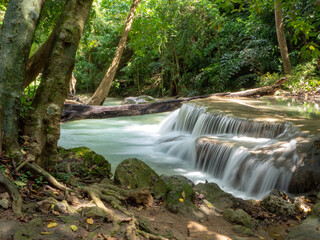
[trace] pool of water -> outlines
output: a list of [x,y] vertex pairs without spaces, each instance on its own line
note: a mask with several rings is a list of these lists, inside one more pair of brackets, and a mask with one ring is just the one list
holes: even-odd
[[[63,147],[70,148],[84,146],[88,147],[105,157],[111,163],[113,172],[119,163],[125,159],[134,157],[142,160],[154,169],[157,173],[170,175],[179,174],[187,177],[195,182],[213,181],[219,184],[223,187],[223,182],[215,178],[210,175],[194,169],[194,165],[180,156],[171,155],[164,151],[159,151],[161,133],[160,129],[165,129],[166,126],[162,126],[171,113],[161,113],[159,114],[154,114],[130,117],[123,117],[107,119],[95,119],[74,121],[61,124],[61,136],[58,144]],[[307,134],[320,134],[320,126],[319,122],[320,118],[319,105],[316,103],[301,103],[288,99],[263,98],[261,99],[227,99],[213,98],[209,99],[196,101],[196,103],[208,107],[210,112],[220,112],[242,118],[254,119],[258,121],[276,122],[277,121],[288,121],[299,127],[299,129]],[[116,105],[120,103],[122,99],[108,99],[104,105]],[[245,194],[241,192],[236,192],[232,189],[224,188],[225,191],[232,192],[235,196],[246,198]],[[178,137],[174,133],[171,138]],[[189,143],[184,141],[183,147]]]

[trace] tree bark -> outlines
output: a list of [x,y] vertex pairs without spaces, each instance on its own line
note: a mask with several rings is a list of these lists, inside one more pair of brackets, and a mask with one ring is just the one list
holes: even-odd
[[55,36],[57,28],[59,28],[60,22],[60,20],[58,20],[55,26],[55,27],[49,37],[46,41],[37,51],[32,57],[28,60],[26,68],[26,72],[24,80],[22,89],[24,89],[35,80],[42,70],[43,70],[45,62],[49,55],[49,54],[54,35]]
[[38,165],[45,167],[56,161],[57,147],[57,142],[60,136],[60,120],[64,101],[68,94],[70,82],[74,65],[76,52],[82,35],[85,23],[88,17],[93,0],[68,0],[60,17],[61,22],[53,38],[49,54],[44,67],[42,80],[37,90],[36,96],[32,106],[34,110],[29,113],[24,129],[24,133],[30,137],[30,152],[35,158]]
[[276,29],[280,52],[284,70],[285,74],[290,74],[291,70],[291,64],[290,60],[289,55],[284,28],[283,23],[282,8],[281,6],[282,0],[275,0],[274,4],[275,14]]
[[124,30],[123,31],[122,36],[119,42],[117,50],[112,62],[108,70],[94,94],[88,102],[89,105],[102,105],[108,95],[111,85],[115,75],[123,53],[127,40],[130,30],[131,30],[135,12],[140,1],[141,0],[133,0],[133,2],[131,6],[129,14],[126,21]]
[[11,0],[8,4],[2,28],[0,43],[0,100],[0,118],[2,122],[0,125],[0,143],[4,148],[7,154],[15,158],[21,155],[20,154],[18,143],[18,122],[20,111],[21,91],[25,74],[25,70],[30,51],[31,46],[35,31],[41,12],[45,0]]
[[61,120],[63,122],[82,119],[98,119],[119,117],[126,116],[132,116],[148,114],[172,111],[176,109],[180,108],[183,103],[196,99],[212,97],[258,97],[266,95],[273,95],[289,77],[284,77],[278,81],[275,85],[262,87],[239,92],[227,93],[220,93],[209,95],[199,96],[188,98],[175,99],[171,100],[152,103],[146,104],[126,105],[114,106],[93,106],[85,105],[65,104],[62,115]]

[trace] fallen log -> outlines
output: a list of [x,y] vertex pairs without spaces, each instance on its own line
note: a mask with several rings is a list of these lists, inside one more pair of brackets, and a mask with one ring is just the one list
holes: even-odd
[[145,104],[120,105],[114,106],[102,106],[82,105],[68,104],[64,104],[64,108],[62,114],[61,121],[64,122],[73,120],[86,119],[97,119],[118,117],[127,116],[132,116],[164,112],[168,111],[172,111],[181,107],[182,103],[186,101],[183,99],[176,99],[172,100]]
[[185,98],[176,99],[157,102],[146,104],[135,104],[127,105],[107,106],[87,105],[69,104],[65,103],[61,119],[62,122],[84,119],[95,119],[110,118],[126,116],[132,116],[148,114],[165,112],[174,110],[180,108],[183,103],[189,101],[196,99],[212,97],[258,97],[268,95],[273,95],[289,77],[285,77],[280,79],[277,83],[271,86],[267,86],[243,91],[239,92],[235,92],[219,93],[208,95]]

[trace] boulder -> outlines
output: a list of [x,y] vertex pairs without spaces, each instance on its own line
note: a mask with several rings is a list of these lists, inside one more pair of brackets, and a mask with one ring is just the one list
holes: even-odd
[[234,225],[232,228],[233,231],[238,234],[241,234],[249,236],[254,236],[254,234],[252,230],[244,226],[240,225]]
[[256,226],[256,220],[251,217],[251,216],[241,209],[234,210],[230,208],[225,210],[223,215],[224,219],[230,222],[236,223],[251,229],[254,229]]
[[319,217],[315,216],[308,216],[302,223],[295,227],[290,230],[286,238],[286,240],[307,240],[305,239],[312,240],[319,240],[320,238],[320,221]]
[[261,206],[263,206],[266,210],[279,216],[286,217],[295,217],[297,213],[296,212],[296,206],[292,203],[287,201],[281,197],[272,195],[269,195],[261,201]]
[[130,158],[125,160],[118,165],[115,171],[114,180],[116,184],[124,186],[131,189],[142,189],[146,188],[156,197],[161,197],[165,196],[167,189],[165,182],[161,178],[155,171],[142,161],[138,159],[134,158]]
[[168,188],[166,198],[166,206],[168,210],[174,213],[190,213],[190,210],[195,209],[195,204],[194,206],[193,202],[195,198],[195,192],[192,187],[194,186],[193,182],[186,178],[187,177],[179,176],[162,176],[162,178],[165,182]]
[[232,195],[221,190],[219,186],[217,184],[213,183],[198,183],[194,188],[195,191],[199,193],[204,195],[206,199],[207,199],[211,202],[218,208],[221,210],[228,208],[232,206],[235,199]]
[[142,96],[134,97],[129,97],[125,98],[122,102],[122,104],[143,104],[152,103],[157,101],[156,99],[150,96],[144,95],[140,95]]
[[309,141],[305,141],[297,146],[297,151],[299,154],[298,166],[292,175],[288,190],[289,192],[295,194],[313,192],[315,191],[320,192],[320,149],[314,144],[319,140],[312,139]]
[[64,174],[61,173],[67,173],[69,171],[76,176],[82,179],[96,179],[111,178],[112,176],[110,163],[105,159],[102,155],[98,154],[86,147],[80,147],[76,148],[67,149],[59,148],[58,155],[59,162],[57,166],[58,178],[63,178],[70,178],[65,180],[70,180],[71,176]]

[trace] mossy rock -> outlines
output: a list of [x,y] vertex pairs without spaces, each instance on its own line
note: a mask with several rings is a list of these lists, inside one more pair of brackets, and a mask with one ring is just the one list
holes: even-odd
[[254,234],[252,230],[244,226],[240,225],[234,225],[232,228],[233,231],[238,234],[241,234],[249,236],[254,236]]
[[296,215],[296,206],[292,203],[289,202],[285,200],[281,197],[273,195],[269,195],[261,201],[261,206],[262,206],[267,210],[279,216],[286,217],[293,217],[293,219]]
[[235,197],[230,194],[225,192],[222,190],[220,188],[216,183],[198,183],[194,188],[196,192],[200,193],[205,195],[206,199],[213,203],[213,204],[221,210],[223,210],[231,207],[236,199]]
[[251,229],[254,229],[256,226],[256,220],[254,219],[247,213],[241,209],[234,210],[229,208],[225,210],[223,215],[224,219],[230,222],[236,223]]
[[314,204],[311,210],[311,215],[314,215],[320,217],[320,203],[316,203],[315,206]]
[[123,161],[118,165],[115,171],[114,180],[116,184],[124,186],[131,189],[142,189],[147,188],[156,198],[165,196],[167,189],[167,187],[165,183],[155,171],[142,161],[138,159],[134,158],[130,158]]
[[96,153],[90,149],[86,147],[80,147],[76,148],[67,149],[59,148],[58,153],[58,158],[60,162],[58,163],[57,170],[58,173],[66,173],[67,165],[68,164],[70,165],[70,169],[73,174],[78,177],[82,179],[96,179],[111,178],[112,176],[110,163],[101,155]]
[[165,182],[167,184],[168,192],[167,190],[166,201],[166,205],[167,209],[174,213],[190,213],[190,209],[195,209],[193,202],[195,198],[195,192],[193,189],[193,182],[186,178],[182,176],[162,176],[162,178]]

